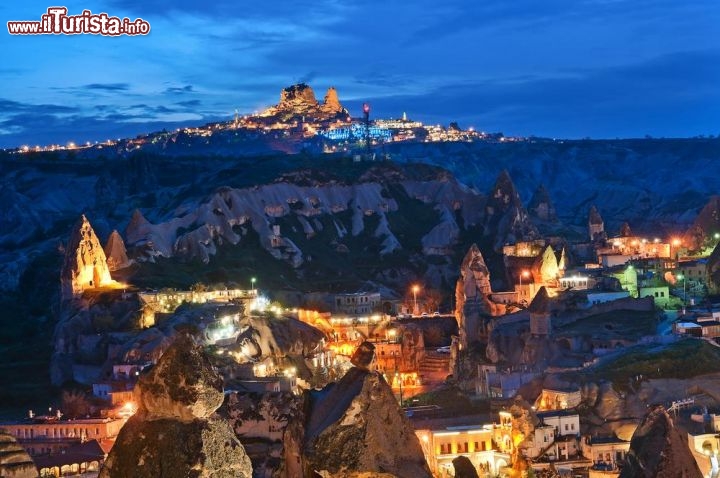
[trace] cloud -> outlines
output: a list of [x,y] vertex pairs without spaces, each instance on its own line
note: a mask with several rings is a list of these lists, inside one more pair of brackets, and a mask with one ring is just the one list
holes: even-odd
[[127,83],[92,83],[81,86],[83,88],[89,90],[98,90],[111,92],[122,91],[128,91],[131,86]]
[[176,0],[172,2],[137,0],[108,0],[109,8],[117,8],[133,12],[147,19],[151,20],[153,16],[176,16],[180,14],[199,16],[230,18],[248,18],[252,19],[265,18],[279,18],[306,19],[313,16],[320,17],[323,13],[327,15],[332,12],[346,8],[342,0],[294,0],[291,5],[283,2],[238,2],[234,0],[215,0],[211,2],[199,2],[195,0]]
[[190,100],[175,102],[174,104],[184,107],[189,108],[194,108],[200,106],[202,102],[200,100],[194,99],[195,100]]
[[[74,115],[62,118],[56,115],[47,114],[23,113],[17,114],[0,121],[0,147],[11,148],[20,146],[24,144],[30,145],[65,144],[71,141],[78,143],[104,141],[110,138],[126,138],[161,130],[165,128],[169,130],[184,126],[190,126],[203,124],[216,119],[213,117],[201,117],[196,115],[192,118],[187,117],[174,119],[170,116],[165,121],[131,114],[114,113],[103,117],[80,115]],[[38,135],[37,131],[43,131],[42,136]]]
[[[448,84],[421,94],[370,98],[377,116],[398,116],[404,110],[412,117],[432,123],[444,123],[456,119],[466,126],[471,125],[486,131],[502,131],[508,134],[574,138],[587,137],[635,137],[650,134],[654,136],[693,136],[697,134],[718,134],[709,128],[720,123],[720,92],[715,85],[720,84],[720,50],[682,52],[661,56],[645,62],[615,67],[588,69],[569,75],[553,77],[528,77],[525,81],[511,76],[506,82],[499,78],[488,81]],[[357,101],[346,101],[346,105],[352,110],[358,108]]]
[[167,94],[179,94],[190,93],[194,91],[192,85],[186,85],[182,87],[167,87],[164,93]]
[[64,113],[71,113],[79,110],[75,107],[52,104],[38,104],[24,103],[0,98],[0,114],[9,114],[21,112]]

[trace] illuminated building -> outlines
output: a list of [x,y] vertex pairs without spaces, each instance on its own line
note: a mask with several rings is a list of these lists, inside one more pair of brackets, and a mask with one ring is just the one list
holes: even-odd
[[[349,125],[320,131],[320,135],[334,141],[358,141],[364,139],[366,134],[366,126],[359,122],[354,122]],[[383,141],[389,141],[393,135],[388,128],[378,126],[374,124],[367,127],[367,133],[371,139]]]
[[87,440],[94,440],[101,441],[115,438],[127,420],[122,418],[96,418],[68,420],[46,416],[44,417],[36,417],[13,423],[0,423],[0,427],[15,437],[19,444],[32,456],[57,453],[62,453],[72,446]]
[[488,472],[494,475],[510,464],[510,455],[493,449],[494,425],[483,425],[481,426],[462,426],[433,429],[418,428],[416,432],[428,464],[434,476],[453,476],[454,470],[452,460],[460,456],[466,456],[480,474]]

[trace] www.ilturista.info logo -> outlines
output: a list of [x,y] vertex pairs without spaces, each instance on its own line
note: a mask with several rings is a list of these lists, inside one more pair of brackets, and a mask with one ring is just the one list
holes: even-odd
[[79,15],[67,15],[67,7],[51,7],[47,9],[47,13],[42,15],[40,21],[7,21],[8,32],[13,35],[64,34],[68,35],[81,34],[88,34],[112,36],[131,35],[147,35],[150,31],[150,24],[140,18],[133,20],[111,16],[105,13],[94,14],[89,10],[85,10]]

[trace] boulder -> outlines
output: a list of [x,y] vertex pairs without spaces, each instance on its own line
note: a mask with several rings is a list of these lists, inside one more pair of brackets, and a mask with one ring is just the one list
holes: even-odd
[[662,405],[652,407],[643,419],[631,438],[630,448],[619,478],[698,478],[703,477],[688,446],[687,441],[675,427],[671,418]]
[[455,478],[480,478],[473,464],[468,457],[464,456],[459,456],[451,460],[454,468],[454,474]]
[[223,402],[222,378],[213,368],[201,347],[197,346],[189,336],[180,336],[149,372],[141,377],[136,387],[139,405],[137,413],[123,427],[100,473],[99,478],[122,478],[132,476],[138,478],[148,478],[161,476],[176,477],[250,478],[252,474],[252,465],[243,447],[226,421],[217,419],[212,416]]
[[305,434],[305,453],[308,470],[305,477],[315,473],[321,476],[339,477],[344,476],[384,476],[376,473],[384,473],[401,478],[427,478],[431,477],[418,439],[411,424],[400,408],[390,387],[380,374],[352,367],[339,382],[332,384],[315,394]]
[[351,358],[351,363],[356,367],[363,370],[369,370],[371,364],[374,358],[374,351],[375,347],[371,342],[364,341],[357,347],[353,354]]
[[187,336],[180,336],[175,342],[163,355],[157,365],[140,378],[136,392],[140,403],[139,414],[151,420],[167,418],[183,421],[208,418],[222,405],[224,398],[222,377],[214,370],[206,354]]

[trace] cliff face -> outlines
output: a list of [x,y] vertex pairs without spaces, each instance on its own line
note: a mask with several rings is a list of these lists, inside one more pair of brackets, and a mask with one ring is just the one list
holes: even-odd
[[139,404],[138,412],[123,427],[99,475],[100,478],[123,478],[131,476],[139,478],[165,476],[182,477],[228,477],[251,478],[252,467],[244,449],[227,423],[211,417],[223,402],[222,377],[215,372],[204,352],[185,335],[177,340],[148,374],[142,376],[136,388]]
[[61,282],[63,299],[69,299],[81,293],[85,290],[109,285],[113,283],[109,271],[105,254],[101,244],[87,218],[83,215],[73,228],[71,236],[66,248],[65,260],[61,273]]
[[[299,268],[308,259],[295,242],[299,239],[311,238],[321,234],[333,236],[334,241],[341,242],[346,236],[355,237],[365,233],[377,240],[382,255],[404,248],[396,234],[405,233],[393,229],[389,218],[395,214],[403,214],[410,199],[420,200],[429,209],[444,211],[439,218],[433,218],[431,223],[417,225],[429,231],[420,241],[427,253],[445,254],[456,241],[460,230],[455,218],[457,213],[467,227],[482,219],[476,207],[482,200],[482,196],[452,180],[435,181],[373,182],[345,185],[336,182],[307,186],[281,182],[258,187],[241,189],[221,188],[204,202],[186,210],[184,214],[156,224],[149,223],[139,211],[135,212],[126,230],[127,244],[148,259],[157,256],[199,260],[208,263],[220,244],[237,244],[242,240],[241,226],[252,227],[258,234],[261,245],[273,256]],[[294,227],[281,227],[276,235],[273,225],[292,222]],[[364,230],[371,222],[373,230]],[[300,238],[292,232],[302,233],[304,237]],[[330,222],[331,230],[322,224]]]
[[655,406],[645,416],[633,435],[625,463],[619,478],[700,478],[702,475],[688,447],[687,441],[674,426],[671,418],[662,406]]
[[36,478],[39,476],[38,471],[33,461],[27,452],[17,442],[15,438],[10,434],[0,430],[0,476],[10,478]]

